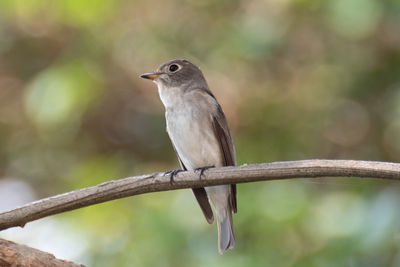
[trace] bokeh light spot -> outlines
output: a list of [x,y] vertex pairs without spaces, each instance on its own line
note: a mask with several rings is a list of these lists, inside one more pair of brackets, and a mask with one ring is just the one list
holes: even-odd
[[327,20],[329,24],[338,34],[351,39],[357,39],[369,36],[376,28],[382,15],[382,9],[380,1],[372,0],[331,0],[327,8]]

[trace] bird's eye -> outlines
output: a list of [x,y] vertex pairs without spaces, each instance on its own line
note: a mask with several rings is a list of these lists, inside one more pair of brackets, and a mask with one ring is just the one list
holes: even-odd
[[175,64],[173,64],[169,66],[169,70],[170,72],[174,72],[178,70],[179,68],[179,66]]

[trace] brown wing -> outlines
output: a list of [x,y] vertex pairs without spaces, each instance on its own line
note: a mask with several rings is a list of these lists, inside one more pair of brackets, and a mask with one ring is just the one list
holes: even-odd
[[[218,104],[217,114],[213,114],[213,124],[216,136],[218,138],[224,159],[224,166],[235,166],[236,164],[235,154],[233,142],[230,133],[226,119],[221,107]],[[232,192],[230,198],[230,202],[234,213],[237,213],[236,185],[236,184],[231,184]]]
[[[209,202],[208,197],[204,188],[192,188],[192,190],[201,209],[206,219],[209,224],[212,224],[214,220],[213,213]],[[179,161],[180,165],[183,170],[187,170],[179,156],[179,155],[176,150],[174,144],[173,146],[176,154]]]

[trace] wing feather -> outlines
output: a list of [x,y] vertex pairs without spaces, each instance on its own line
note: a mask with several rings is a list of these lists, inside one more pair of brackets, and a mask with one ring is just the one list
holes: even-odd
[[[213,126],[215,133],[216,137],[218,138],[221,149],[224,159],[224,166],[236,166],[236,161],[235,154],[233,142],[228,126],[225,116],[219,104],[218,103],[218,108],[216,114],[213,114]],[[233,212],[237,214],[237,207],[236,188],[236,184],[232,184],[231,187],[232,193],[230,196],[230,202]]]

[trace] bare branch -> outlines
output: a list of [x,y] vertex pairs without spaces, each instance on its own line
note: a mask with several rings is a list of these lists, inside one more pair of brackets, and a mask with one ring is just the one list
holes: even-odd
[[162,173],[143,175],[105,182],[96,186],[85,188],[36,201],[0,214],[0,230],[18,226],[22,227],[28,222],[52,215],[112,200],[145,193],[172,190],[176,189],[200,187],[223,184],[242,183],[269,180],[296,178],[331,177],[361,177],[380,178],[400,180],[400,163],[347,160],[320,160],[305,160],[256,164],[233,167],[213,168],[206,171],[204,176],[199,180],[199,173],[193,171],[181,172],[174,177],[174,183],[170,183],[169,176]]
[[72,262],[58,259],[53,255],[30,247],[23,245],[17,244],[13,242],[5,240],[0,238],[0,266],[20,266],[43,267],[84,267],[83,265],[79,265]]

